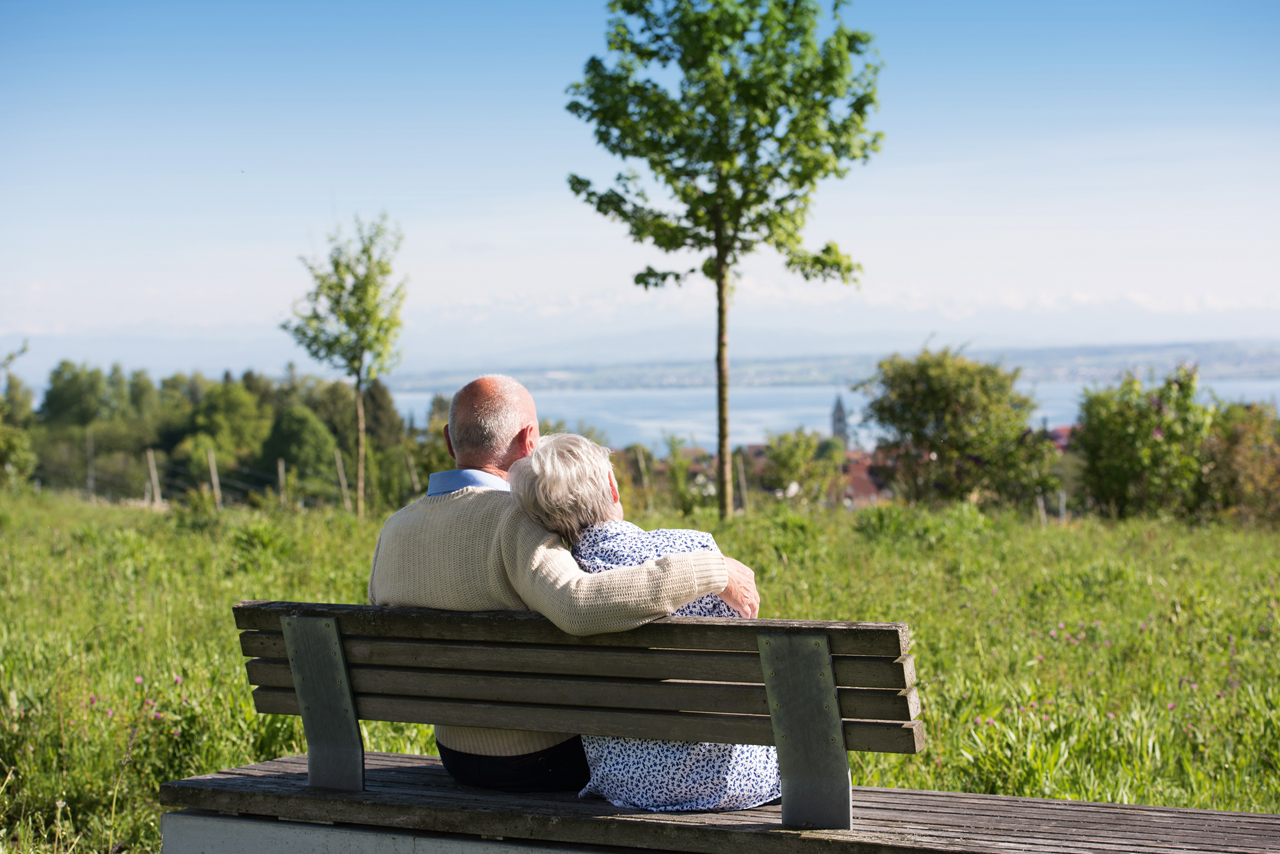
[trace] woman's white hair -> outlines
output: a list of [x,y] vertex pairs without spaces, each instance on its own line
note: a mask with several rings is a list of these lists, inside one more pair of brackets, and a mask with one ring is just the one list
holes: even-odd
[[576,544],[582,531],[594,524],[609,520],[614,503],[610,482],[611,467],[610,450],[576,434],[554,434],[543,437],[531,455],[516,462],[508,472],[512,492],[527,513],[545,528],[562,536],[571,546]]

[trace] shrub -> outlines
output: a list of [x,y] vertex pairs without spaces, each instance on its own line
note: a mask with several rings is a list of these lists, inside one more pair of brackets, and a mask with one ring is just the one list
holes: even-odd
[[1273,405],[1236,403],[1218,405],[1211,433],[1202,446],[1203,504],[1208,509],[1230,512],[1249,520],[1280,523],[1280,420]]
[[1147,389],[1129,372],[1117,386],[1085,391],[1073,443],[1085,459],[1082,481],[1088,497],[1105,511],[1118,518],[1151,513],[1165,508],[1187,512],[1197,509],[1203,494],[1200,484],[1202,445],[1209,436],[1213,410],[1196,402],[1197,374],[1194,368],[1180,366],[1158,387]]
[[973,499],[1022,503],[1059,488],[1053,469],[1057,451],[1044,434],[1028,429],[1028,419],[1035,406],[1034,400],[1013,390],[1019,371],[973,361],[945,348],[938,351],[923,350],[914,360],[895,355],[880,362],[874,377],[856,387],[873,395],[867,409],[870,422],[884,432],[885,440],[878,446],[895,469],[898,493],[909,500]]
[[827,494],[841,473],[842,454],[838,445],[833,443],[824,443],[817,432],[808,433],[801,428],[789,433],[767,433],[767,443],[764,450],[766,461],[763,483],[781,497],[802,503],[819,500]]

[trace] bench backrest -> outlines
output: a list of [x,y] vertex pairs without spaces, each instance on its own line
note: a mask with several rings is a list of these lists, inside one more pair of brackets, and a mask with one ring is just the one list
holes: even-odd
[[[925,743],[906,624],[666,617],[628,632],[580,637],[564,633],[542,616],[527,612],[466,613],[428,609],[247,601],[234,606],[256,707],[261,713],[302,714],[312,758],[328,733],[359,733],[355,720],[379,720],[687,741],[778,745],[785,810],[800,797],[799,781],[827,762],[828,784],[838,756],[848,792],[847,750],[916,753]],[[313,782],[325,783],[313,762]]]

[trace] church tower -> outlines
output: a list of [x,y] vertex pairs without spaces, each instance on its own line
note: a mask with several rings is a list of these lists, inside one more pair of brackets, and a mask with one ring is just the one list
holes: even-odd
[[837,440],[847,449],[849,441],[849,435],[847,418],[841,396],[837,396],[836,402],[832,415],[832,436]]

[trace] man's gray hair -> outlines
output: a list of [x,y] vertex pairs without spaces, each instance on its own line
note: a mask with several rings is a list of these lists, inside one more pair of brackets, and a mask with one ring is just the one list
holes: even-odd
[[576,544],[582,531],[594,524],[609,520],[614,503],[609,478],[612,471],[609,450],[577,434],[553,434],[542,437],[538,446],[531,455],[516,462],[508,473],[512,492],[527,513],[545,528],[562,536],[571,546]]
[[495,393],[484,396],[477,404],[459,406],[460,394],[455,394],[451,400],[449,412],[449,435],[455,454],[462,456],[488,456],[504,452],[523,425],[523,386],[511,377],[494,374],[478,378],[494,381],[497,387]]

